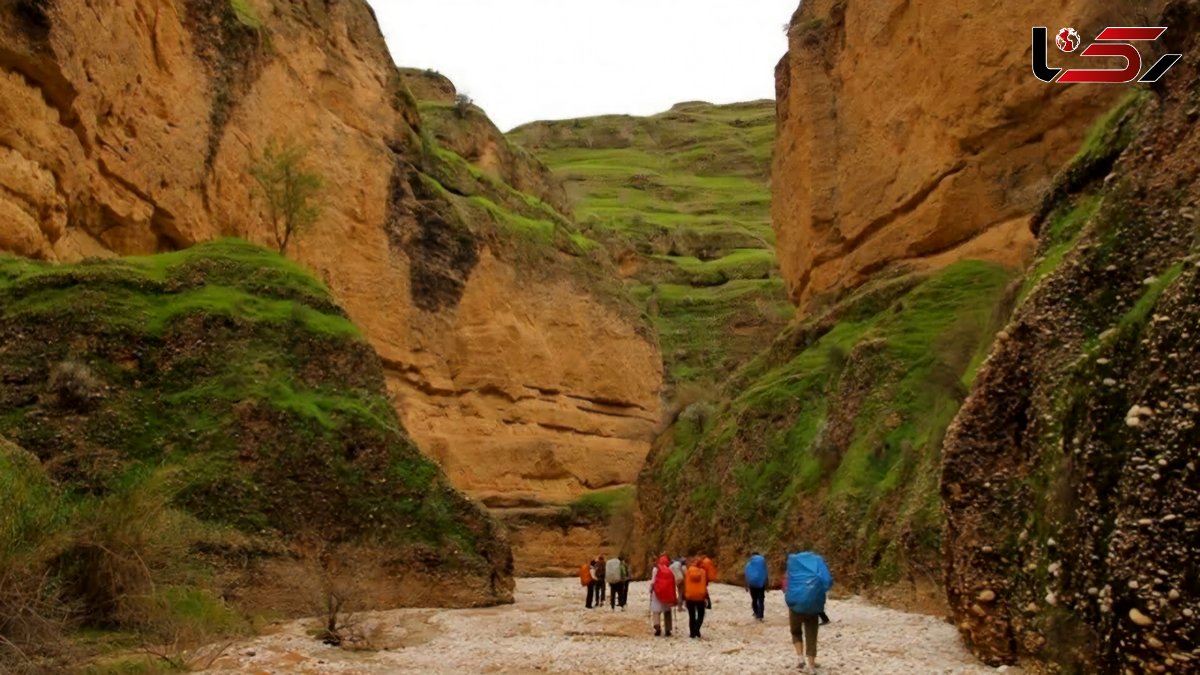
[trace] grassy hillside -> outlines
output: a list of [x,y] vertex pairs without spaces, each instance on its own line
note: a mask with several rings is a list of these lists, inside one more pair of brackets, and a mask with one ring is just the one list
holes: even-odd
[[761,101],[723,106],[700,103],[679,104],[666,113],[650,117],[611,116],[530,124],[514,130],[508,136],[535,154],[563,180],[583,235],[602,244],[617,260],[633,292],[654,319],[661,337],[668,380],[673,384],[718,382],[764,346],[792,314],[777,276],[769,216],[769,166],[775,126],[773,101]]
[[[0,554],[0,642],[34,656],[61,626],[120,629],[147,641],[172,640],[172,634],[237,632],[257,608],[253,599],[276,587],[281,596],[272,610],[312,612],[321,598],[288,597],[309,581],[316,589],[332,580],[343,554],[361,555],[354,576],[391,578],[396,585],[452,577],[465,592],[443,596],[452,603],[500,601],[509,594],[510,553],[486,516],[448,486],[439,470],[409,442],[386,395],[379,359],[318,282],[292,262],[248,244],[227,239],[171,254],[56,266],[0,256],[0,438],[0,505],[4,542]],[[381,594],[354,598],[363,605],[395,603]]]
[[826,554],[844,582],[852,586],[905,580],[930,581],[938,575],[941,520],[937,486],[941,438],[964,397],[975,367],[996,328],[996,311],[1014,274],[1007,269],[968,260],[931,275],[910,275],[879,279],[819,315],[792,326],[727,384],[720,402],[692,404],[654,450],[639,482],[639,520],[647,551],[711,551],[726,560],[738,560],[758,549],[780,561],[785,551],[812,546]]

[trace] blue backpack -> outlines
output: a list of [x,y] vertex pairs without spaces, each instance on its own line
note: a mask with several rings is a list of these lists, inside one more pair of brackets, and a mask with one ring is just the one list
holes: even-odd
[[762,555],[754,554],[745,567],[744,575],[747,586],[753,588],[765,588],[768,580],[768,573],[765,559]]
[[823,558],[815,553],[803,552],[789,555],[787,561],[787,589],[785,595],[785,602],[791,611],[798,614],[817,614],[824,611],[827,591],[832,587],[833,579]]

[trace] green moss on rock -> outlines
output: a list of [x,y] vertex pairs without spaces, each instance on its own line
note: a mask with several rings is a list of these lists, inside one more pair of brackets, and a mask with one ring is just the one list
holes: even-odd
[[[457,575],[482,592],[475,602],[507,598],[511,558],[506,544],[480,509],[450,488],[442,473],[409,441],[388,398],[378,357],[318,281],[289,260],[241,241],[223,240],[171,254],[55,266],[0,256],[0,432],[29,452],[0,456],[0,481],[18,481],[22,492],[5,491],[5,500],[32,491],[53,490],[70,508],[42,515],[23,506],[4,513],[24,523],[64,517],[66,536],[77,540],[87,514],[105,513],[106,504],[146,493],[147,485],[160,485],[163,505],[201,532],[226,532],[245,543],[231,547],[202,535],[179,544],[179,553],[218,571],[243,565],[225,556],[257,558],[317,546],[375,547],[407,560],[414,574]],[[198,582],[159,599],[183,610],[207,613],[201,595],[215,589]],[[34,467],[37,479],[13,477]],[[159,530],[145,532],[151,545]]]

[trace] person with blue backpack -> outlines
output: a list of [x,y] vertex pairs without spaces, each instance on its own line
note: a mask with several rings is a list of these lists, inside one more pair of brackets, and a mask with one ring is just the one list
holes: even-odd
[[815,672],[816,666],[818,628],[825,609],[826,596],[833,584],[833,578],[823,558],[815,553],[807,551],[788,555],[787,561],[787,574],[785,580],[785,601],[789,610],[789,621],[793,644],[798,656],[802,657],[801,666]]
[[745,586],[751,597],[752,613],[756,620],[764,622],[765,612],[765,596],[768,583],[768,573],[766,559],[756,551],[750,558],[745,567],[744,574]]

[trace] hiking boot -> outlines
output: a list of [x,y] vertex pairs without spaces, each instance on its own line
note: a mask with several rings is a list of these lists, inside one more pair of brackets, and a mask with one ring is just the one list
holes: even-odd
[[665,634],[666,637],[671,637],[672,635],[672,633],[669,629]]
[[659,626],[655,626],[654,629],[654,634],[656,637],[661,636],[661,629]]

